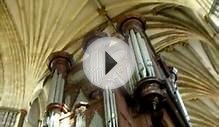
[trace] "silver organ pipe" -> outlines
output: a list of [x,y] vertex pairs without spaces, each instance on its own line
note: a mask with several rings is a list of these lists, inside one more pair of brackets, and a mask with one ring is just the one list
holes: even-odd
[[62,78],[62,74],[58,74],[58,70],[56,69],[53,75],[52,80],[52,85],[50,86],[49,99],[49,103],[62,103],[62,101],[64,89],[65,80]]
[[146,68],[144,64],[144,62],[140,49],[140,47],[139,47],[137,38],[133,30],[130,30],[130,38],[133,49],[135,55],[137,67],[138,69],[139,77],[143,78],[146,77]]
[[145,43],[145,40],[142,38],[140,33],[139,32],[135,32],[135,30],[133,29],[130,30],[130,34],[129,38],[131,38],[131,42],[135,55],[138,68],[138,71],[141,77],[141,78],[150,77],[155,77],[155,73],[153,65],[150,57],[149,52]]
[[128,43],[131,49],[133,49],[134,55],[135,55],[136,63],[136,74],[133,75],[126,87],[128,87],[128,92],[132,94],[136,86],[136,80],[138,81],[143,78],[150,77],[155,77],[155,73],[153,65],[150,57],[149,54],[147,47],[146,47],[144,39],[142,38],[140,33],[134,31],[136,30],[132,29],[129,31],[128,42]]
[[174,91],[174,92],[176,95],[179,101],[180,105],[187,120],[188,121],[190,122],[190,118],[187,111],[182,99],[180,94],[179,91],[176,81],[177,79],[177,69],[175,68],[173,68],[172,71],[170,78],[172,81],[174,85],[173,87]]
[[106,122],[105,120],[106,127],[118,127],[117,109],[116,107],[115,94],[112,90],[107,89],[105,90],[104,91],[104,104],[105,118]]

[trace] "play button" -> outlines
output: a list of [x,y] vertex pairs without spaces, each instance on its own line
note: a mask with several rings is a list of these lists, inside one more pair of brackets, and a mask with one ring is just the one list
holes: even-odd
[[122,86],[126,84],[131,77],[134,71],[135,67],[135,63],[132,50],[131,49],[126,43],[119,39],[111,37],[104,37],[99,39],[98,39],[91,43],[87,48],[84,54],[83,59],[83,69],[85,74],[88,79],[92,84],[104,89],[114,89]]
[[117,63],[106,51],[105,54],[105,74],[107,74]]

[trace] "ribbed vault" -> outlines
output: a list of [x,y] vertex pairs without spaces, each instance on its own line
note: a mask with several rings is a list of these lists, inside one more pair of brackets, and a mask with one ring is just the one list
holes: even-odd
[[[0,98],[1,106],[20,108],[27,108],[31,98],[32,93],[38,88],[41,81],[48,73],[46,63],[46,59],[52,52],[60,50],[65,50],[72,54],[79,64],[83,53],[81,47],[83,37],[89,32],[94,29],[98,29],[106,27],[105,31],[111,33],[115,32],[111,23],[116,21],[118,15],[128,12],[136,12],[142,14],[146,20],[147,28],[146,32],[151,40],[157,52],[164,56],[168,63],[179,69],[179,78],[178,83],[183,98],[191,116],[192,122],[194,126],[219,126],[219,114],[218,110],[219,106],[219,91],[218,87],[219,81],[219,39],[212,34],[211,30],[208,26],[198,15],[204,15],[204,11],[199,8],[201,8],[196,1],[186,0],[157,0],[152,3],[148,0],[101,0],[101,4],[105,6],[105,11],[97,8],[102,7],[96,0],[4,0],[0,0],[0,79]],[[112,18],[110,23],[105,14]],[[79,80],[84,80],[83,74],[82,77],[78,77]]]

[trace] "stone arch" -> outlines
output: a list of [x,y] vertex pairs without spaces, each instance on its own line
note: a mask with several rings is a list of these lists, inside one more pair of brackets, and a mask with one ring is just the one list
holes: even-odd
[[[37,90],[33,95],[31,100],[29,104],[29,108],[27,116],[27,119],[28,123],[35,127],[36,126],[36,122],[39,122],[43,117],[44,112],[46,107],[46,94],[44,89],[42,88],[41,88]],[[37,117],[37,119],[35,118],[33,117]]]
[[41,113],[39,98],[36,98],[31,105],[31,106],[28,113],[27,120],[30,125],[34,127],[37,127],[40,119],[40,111]]

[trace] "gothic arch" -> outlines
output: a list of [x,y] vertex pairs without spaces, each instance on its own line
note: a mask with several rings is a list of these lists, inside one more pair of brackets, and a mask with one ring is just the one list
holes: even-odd
[[31,105],[31,106],[28,112],[27,119],[28,122],[31,126],[36,127],[37,127],[40,119],[40,112],[41,112],[39,99],[37,98],[36,98]]

